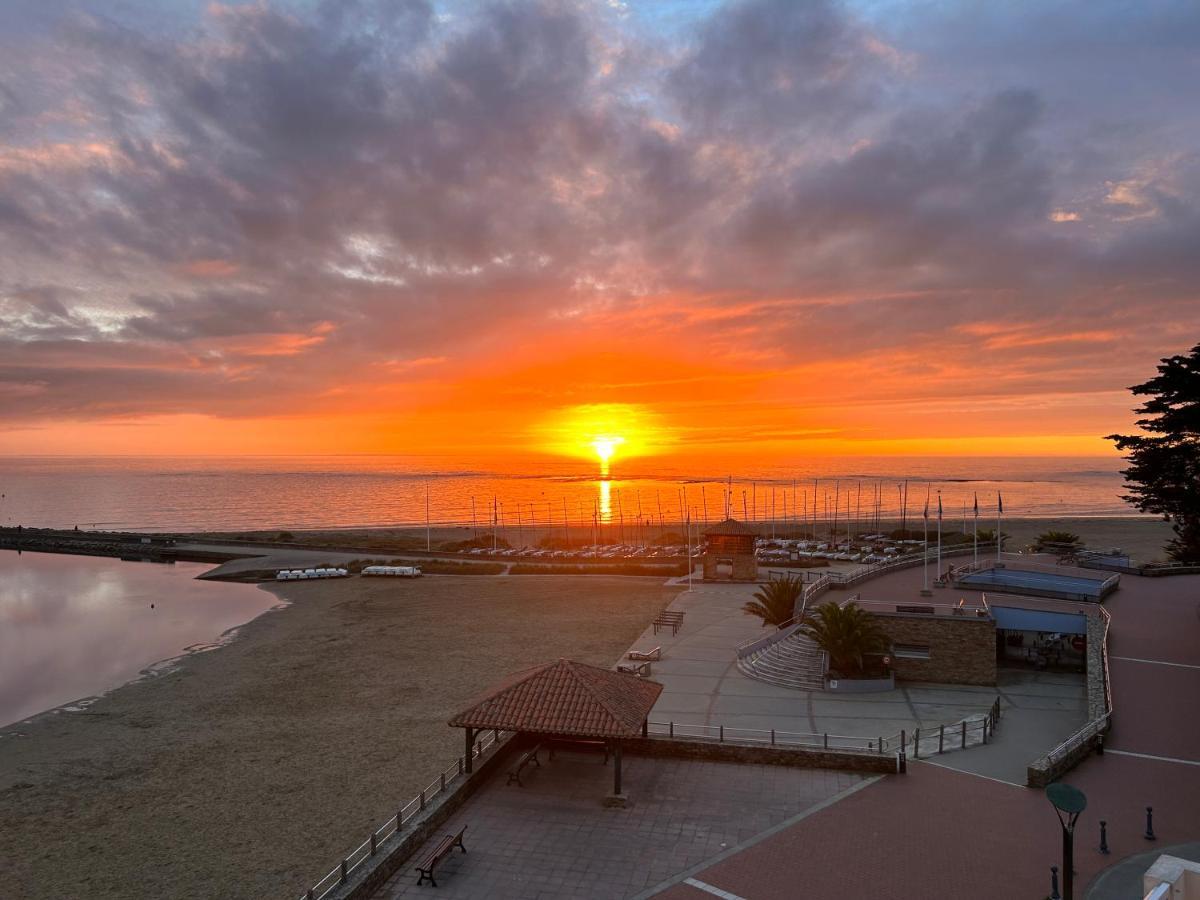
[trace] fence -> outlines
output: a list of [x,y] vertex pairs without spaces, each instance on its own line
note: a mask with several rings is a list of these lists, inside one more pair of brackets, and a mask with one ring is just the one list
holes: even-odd
[[721,725],[701,725],[671,722],[658,722],[650,721],[648,725],[649,734],[674,738],[682,737],[722,742],[752,744],[770,746],[787,746],[823,750],[839,750],[878,753],[893,752],[899,748],[900,732],[889,736],[867,737],[839,735],[824,733],[801,733],[770,729],[755,729],[732,727]]
[[985,715],[967,717],[949,725],[943,724],[935,726],[915,729],[910,736],[901,730],[900,745],[906,754],[910,747],[914,758],[919,759],[924,751],[925,756],[933,755],[987,743],[990,736],[993,736],[1001,715],[1000,697],[996,697],[991,707]]
[[[456,762],[441,773],[439,777],[406,804],[398,808],[397,813],[372,832],[367,839],[347,856],[328,874],[307,891],[301,900],[319,900],[347,881],[350,874],[366,860],[375,855],[380,844],[396,833],[407,823],[424,810],[431,799],[444,792],[465,775],[465,758],[459,757]],[[509,738],[502,731],[485,732],[474,748],[474,757],[481,757],[485,751]]]
[[1051,772],[1091,741],[1101,738],[1110,726],[1113,712],[1107,640],[1112,617],[1104,607],[1097,607],[1103,623],[1103,637],[1101,643],[1101,663],[1104,693],[1104,712],[1094,718],[1048,753],[1045,757]]

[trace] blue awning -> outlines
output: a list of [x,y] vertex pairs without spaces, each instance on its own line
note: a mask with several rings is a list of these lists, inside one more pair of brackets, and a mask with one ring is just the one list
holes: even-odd
[[1051,612],[993,605],[991,609],[997,628],[1007,630],[1054,632],[1069,634],[1086,634],[1086,616],[1082,614]]

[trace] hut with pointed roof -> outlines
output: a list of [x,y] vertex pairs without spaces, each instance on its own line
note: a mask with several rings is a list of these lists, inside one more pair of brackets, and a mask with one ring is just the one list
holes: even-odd
[[705,530],[706,548],[703,558],[703,576],[706,581],[754,582],[758,580],[755,542],[758,535],[757,529],[731,518],[729,518]]
[[621,795],[621,739],[642,737],[646,733],[648,716],[663,689],[662,685],[636,676],[562,659],[512,674],[496,686],[474,699],[468,707],[449,720],[450,727],[464,727],[467,767],[470,772],[475,734],[488,730],[508,731],[531,735],[538,739],[559,739],[606,742],[611,749],[614,759],[614,795]]

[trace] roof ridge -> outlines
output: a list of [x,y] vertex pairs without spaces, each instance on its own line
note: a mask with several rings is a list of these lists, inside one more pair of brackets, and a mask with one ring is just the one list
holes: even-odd
[[[611,718],[619,724],[624,724],[624,719],[613,707],[609,700],[597,690],[597,683],[589,681],[584,675],[581,668],[594,669],[600,668],[563,658],[559,661],[568,663],[568,669],[595,701],[601,705]],[[610,670],[600,670],[606,672]]]

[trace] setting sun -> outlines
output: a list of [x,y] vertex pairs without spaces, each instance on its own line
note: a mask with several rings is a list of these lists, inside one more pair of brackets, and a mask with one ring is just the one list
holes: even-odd
[[624,438],[619,436],[606,436],[595,438],[591,443],[597,455],[602,463],[607,464],[611,459],[617,447],[624,443]]

